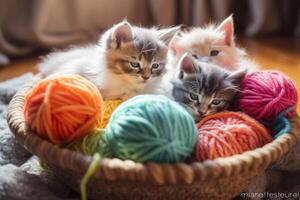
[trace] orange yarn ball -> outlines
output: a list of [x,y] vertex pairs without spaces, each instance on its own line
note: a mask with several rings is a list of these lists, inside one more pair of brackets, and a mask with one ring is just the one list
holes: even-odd
[[102,118],[103,102],[102,96],[96,86],[84,78],[78,75],[67,75],[63,76],[54,76],[40,81],[28,92],[25,98],[24,112],[25,122],[37,135],[54,143],[67,143],[88,134],[101,123]]
[[195,156],[197,161],[212,160],[219,157],[225,157],[237,154],[263,146],[267,143],[272,141],[272,137],[268,132],[265,127],[255,120],[251,118],[247,115],[242,113],[234,112],[222,112],[208,116],[198,123],[198,138],[196,148]]

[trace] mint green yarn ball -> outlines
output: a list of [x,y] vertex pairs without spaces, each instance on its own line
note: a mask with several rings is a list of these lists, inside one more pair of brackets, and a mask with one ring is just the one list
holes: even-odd
[[112,156],[124,160],[132,160],[138,162],[148,162],[150,161],[162,163],[166,162],[173,163],[183,161],[193,152],[195,144],[196,144],[197,132],[196,126],[192,117],[188,112],[177,103],[161,95],[140,95],[130,99],[119,106],[113,113],[106,129],[105,137],[108,148]]

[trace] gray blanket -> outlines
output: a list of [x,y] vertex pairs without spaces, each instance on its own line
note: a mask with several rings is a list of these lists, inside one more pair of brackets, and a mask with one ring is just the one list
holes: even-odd
[[23,75],[23,76],[0,83],[0,200],[57,200],[68,199],[72,200],[79,199],[79,195],[72,191],[70,189],[60,182],[48,171],[43,170],[40,166],[37,157],[33,156],[20,145],[16,141],[9,129],[6,120],[6,115],[8,103],[19,88],[27,81],[33,78],[33,74],[29,73]]
[[[79,195],[74,192],[60,182],[48,171],[42,170],[36,157],[32,155],[16,142],[8,127],[6,120],[7,105],[17,90],[27,81],[33,78],[32,74],[28,73],[20,77],[4,82],[0,83],[0,200],[57,200],[68,199],[72,200],[79,199]],[[271,193],[282,192],[286,194],[285,197],[288,197],[288,194],[294,192],[300,192],[300,140],[298,137],[298,142],[289,154],[265,173],[257,178],[246,192],[250,192],[254,193],[267,191]],[[287,199],[300,199],[300,196],[296,194],[297,197],[293,198],[284,198]],[[266,197],[267,193],[260,193]],[[257,195],[258,200],[262,195]],[[244,196],[239,197],[245,200]]]

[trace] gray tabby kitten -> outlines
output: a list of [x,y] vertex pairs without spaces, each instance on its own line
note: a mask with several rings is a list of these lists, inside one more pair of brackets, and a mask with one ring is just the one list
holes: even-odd
[[94,83],[99,89],[104,99],[126,99],[141,93],[153,93],[161,84],[162,77],[166,72],[165,65],[167,61],[168,44],[174,35],[181,27],[175,27],[167,29],[158,30],[154,28],[150,29],[132,26],[127,21],[123,21],[111,28],[102,35],[98,44],[92,45],[85,47],[76,47],[64,52],[55,52],[47,56],[39,66],[40,71],[45,77],[54,74],[78,74],[83,76]]
[[229,71],[216,65],[211,63],[201,62],[198,61],[188,54],[184,54],[178,64],[178,72],[174,80],[173,95],[175,101],[176,101],[186,108],[189,113],[194,117],[195,121],[198,121],[205,116],[228,109],[237,94],[239,90],[239,85],[246,75],[246,71]]

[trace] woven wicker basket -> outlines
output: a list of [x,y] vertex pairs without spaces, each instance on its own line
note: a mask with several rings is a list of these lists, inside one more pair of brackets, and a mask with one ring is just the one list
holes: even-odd
[[[130,161],[122,161],[118,159],[104,159],[100,161],[96,172],[93,176],[88,185],[88,196],[93,199],[198,199],[230,199],[245,190],[253,179],[262,173],[272,163],[280,159],[293,145],[300,127],[300,122],[297,116],[291,118],[292,129],[291,133],[282,135],[277,139],[261,148],[230,157],[218,159],[201,163],[197,163],[187,164],[183,163],[173,164],[161,164],[151,163],[143,164]],[[35,81],[23,87],[14,97],[10,103],[8,111],[8,123],[17,140],[29,151],[36,155],[42,160],[47,163],[57,177],[75,190],[79,192],[79,183],[91,162],[92,158],[70,150],[60,148],[38,137],[27,128],[24,122],[23,112],[24,98],[25,93],[31,88]]]

